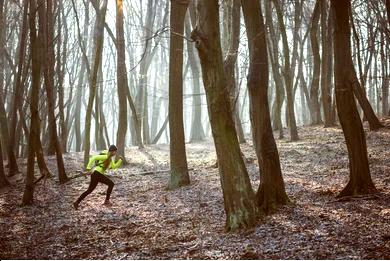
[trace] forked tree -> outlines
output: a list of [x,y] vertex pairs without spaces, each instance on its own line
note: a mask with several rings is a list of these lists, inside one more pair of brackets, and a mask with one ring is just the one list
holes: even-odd
[[236,131],[232,115],[232,110],[226,83],[225,78],[220,40],[219,15],[218,0],[198,0],[198,18],[196,27],[192,33],[192,39],[195,40],[199,55],[202,69],[203,80],[205,88],[210,121],[217,157],[226,215],[226,227],[227,231],[254,226],[257,219],[258,209],[247,171],[239,145]]
[[280,164],[278,151],[272,130],[268,100],[268,60],[266,38],[266,32],[262,14],[260,1],[256,0],[241,0],[248,40],[250,60],[249,73],[247,78],[250,106],[250,115],[252,130],[253,142],[259,163],[260,175],[260,186],[256,196],[261,210],[269,212],[275,209],[278,205],[282,205],[289,202],[285,189]]

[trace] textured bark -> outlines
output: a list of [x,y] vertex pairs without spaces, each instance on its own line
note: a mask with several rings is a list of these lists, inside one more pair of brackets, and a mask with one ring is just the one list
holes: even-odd
[[226,213],[226,229],[229,230],[254,226],[257,217],[258,209],[256,205],[255,197],[240,149],[231,111],[230,101],[225,79],[220,41],[218,1],[217,0],[200,0],[198,3],[198,17],[196,29],[192,33],[192,39],[195,40],[201,62],[203,79],[207,99],[210,122],[216,150]]
[[258,160],[260,172],[260,185],[257,193],[257,197],[260,209],[267,213],[275,209],[278,205],[282,205],[289,202],[284,186],[281,170],[278,151],[273,135],[271,124],[269,107],[268,102],[268,61],[265,28],[262,15],[260,2],[257,0],[241,0],[249,46],[250,62],[248,80],[247,79],[250,102],[250,114],[252,129],[253,142]]
[[185,16],[188,6],[188,1],[178,0],[171,0],[170,25],[171,29],[170,38],[169,78],[169,116],[170,152],[170,181],[168,187],[171,189],[190,184],[185,147],[185,142],[183,116],[183,46],[184,22]]
[[350,10],[350,0],[331,0],[331,5],[334,11],[335,19],[334,46],[336,95],[337,109],[339,118],[344,134],[347,146],[349,159],[350,177],[349,181],[345,188],[340,192],[339,197],[345,196],[372,193],[377,191],[371,179],[367,155],[367,150],[365,136],[362,124],[357,109],[354,97],[354,83],[356,79],[356,74],[353,68],[352,55],[351,57],[350,35],[351,36],[348,10]]

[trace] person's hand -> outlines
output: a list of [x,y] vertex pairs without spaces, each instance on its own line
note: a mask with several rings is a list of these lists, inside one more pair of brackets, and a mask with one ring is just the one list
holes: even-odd
[[121,156],[119,156],[119,159],[123,161],[124,161],[124,158]]

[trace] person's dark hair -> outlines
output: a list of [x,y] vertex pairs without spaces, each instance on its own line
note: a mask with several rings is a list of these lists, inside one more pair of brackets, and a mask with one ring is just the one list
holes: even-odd
[[112,151],[116,151],[119,149],[114,145],[110,145],[109,149],[110,153]]

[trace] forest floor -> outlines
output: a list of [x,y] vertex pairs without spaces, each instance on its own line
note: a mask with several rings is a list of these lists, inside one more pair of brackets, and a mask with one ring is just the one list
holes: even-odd
[[[372,177],[380,194],[374,197],[356,198],[345,201],[336,201],[335,197],[348,182],[348,160],[344,139],[340,128],[304,127],[299,129],[300,141],[277,140],[287,193],[294,204],[283,207],[275,213],[260,220],[254,229],[229,233],[224,232],[225,215],[218,171],[215,167],[216,157],[213,143],[209,141],[196,144],[187,144],[187,155],[192,185],[171,191],[165,190],[170,176],[168,172],[142,176],[138,172],[169,169],[169,145],[149,146],[143,150],[131,148],[125,152],[130,164],[109,174],[115,183],[111,207],[102,206],[106,185],[101,185],[81,203],[79,210],[73,210],[72,202],[88,187],[89,179],[82,177],[74,179],[62,186],[54,179],[38,183],[35,192],[35,205],[20,207],[23,188],[23,178],[22,173],[12,179],[13,186],[0,192],[0,259],[186,259],[390,259],[390,118],[387,122],[388,127],[377,132],[367,131],[367,143]],[[257,189],[259,182],[257,160],[250,139],[242,146],[253,187]],[[74,175],[81,165],[83,154],[69,153],[64,155],[68,175]],[[54,172],[56,168],[55,157],[47,157],[49,168]],[[21,171],[25,174],[26,162],[20,161]]]

